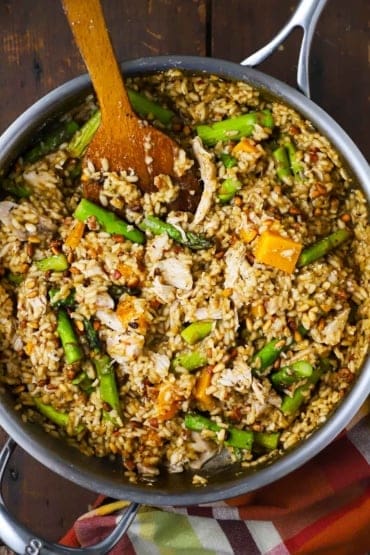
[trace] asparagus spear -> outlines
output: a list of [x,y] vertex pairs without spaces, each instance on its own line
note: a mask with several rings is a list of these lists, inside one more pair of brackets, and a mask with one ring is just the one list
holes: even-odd
[[60,307],[70,308],[74,307],[75,303],[75,289],[71,290],[71,291],[67,297],[63,298],[60,299],[56,301],[54,300],[59,291],[59,289],[55,288],[53,288],[49,290],[49,292],[50,304],[55,308],[62,308]]
[[[146,117],[151,114],[156,119],[165,125],[169,124],[174,116],[175,115],[173,111],[163,107],[143,95],[132,89],[127,89],[128,95],[133,108],[141,117]],[[90,143],[98,128],[101,122],[101,114],[100,110],[96,110],[93,114],[81,128],[82,129],[77,130],[68,145],[67,149],[72,157],[78,158],[82,156]]]
[[278,445],[280,437],[280,432],[254,432],[254,444],[259,447],[261,447],[266,450],[269,451],[276,449]]
[[151,100],[146,96],[134,90],[129,88],[127,91],[131,103],[133,108],[140,116],[144,118],[150,115],[154,116],[154,119],[156,119],[165,125],[170,124],[175,114],[172,110],[163,107],[156,102]]
[[297,150],[295,146],[289,139],[285,139],[284,144],[286,150],[288,155],[289,162],[289,166],[291,170],[291,171],[295,177],[299,177],[302,171],[302,166],[298,159],[297,154]]
[[[33,399],[35,405],[41,414],[42,414],[51,421],[62,428],[66,428],[68,425],[69,417],[68,413],[56,409],[52,406],[41,402],[39,398],[34,397]],[[84,429],[84,425],[79,425],[75,431],[78,435]]]
[[71,120],[72,121],[64,121],[54,129],[43,136],[37,144],[32,149],[25,153],[24,157],[23,157],[26,162],[34,163],[39,159],[57,149],[59,145],[71,139],[79,127],[75,121]]
[[65,271],[68,267],[68,262],[66,256],[63,254],[59,254],[57,255],[53,255],[49,257],[36,261],[37,268],[43,271],[50,271],[48,270],[60,272]]
[[292,396],[286,395],[284,397],[280,408],[283,413],[287,415],[292,414],[297,411],[303,402],[305,398],[304,392],[305,390],[300,387],[295,390]]
[[[229,445],[236,448],[251,450],[253,442],[254,433],[249,430],[242,430],[234,427],[226,428],[226,435],[225,444]],[[223,428],[210,419],[199,414],[193,413],[185,415],[184,423],[186,428],[195,431],[201,431],[205,429],[215,432],[220,432]]]
[[192,345],[200,341],[206,337],[210,334],[213,328],[213,320],[201,320],[200,321],[196,321],[190,324],[185,328],[181,331],[181,336],[188,344]]
[[185,415],[184,423],[185,421],[185,427],[191,430],[196,431],[201,431],[205,429],[216,432],[220,431],[221,427],[210,419],[202,415],[195,413],[189,413]]
[[214,145],[219,141],[223,142],[233,140],[238,140],[243,137],[252,135],[256,125],[272,129],[274,125],[273,116],[269,110],[263,110],[259,112],[250,112],[246,114],[214,123],[209,125],[198,125],[196,128],[197,134],[205,145],[210,146]]
[[0,189],[9,194],[17,198],[27,198],[31,196],[31,192],[25,185],[14,180],[9,178],[5,178],[0,181]]
[[103,230],[111,234],[121,235],[133,242],[142,244],[145,239],[144,233],[122,219],[112,212],[101,207],[102,206],[97,205],[86,199],[82,199],[73,214],[75,218],[85,223],[92,216],[96,218]]
[[50,405],[42,403],[38,398],[34,397],[34,402],[36,406],[40,413],[50,420],[56,424],[61,427],[66,427],[68,423],[68,414],[64,412],[57,410]]
[[101,120],[101,112],[98,110],[93,113],[93,114],[80,129],[76,131],[68,145],[67,149],[71,156],[75,158],[81,157],[90,143],[98,128],[100,124]]
[[74,385],[78,385],[80,389],[84,391],[89,394],[89,393],[93,392],[92,381],[88,376],[85,371],[81,371],[72,381],[73,386]]
[[108,404],[112,409],[116,410],[119,415],[120,412],[120,404],[116,381],[115,372],[113,366],[113,362],[108,355],[106,355],[95,352],[92,360],[99,379],[99,389],[102,400]]
[[225,443],[226,444],[236,448],[249,450],[249,452],[252,448],[254,439],[254,435],[253,431],[249,430],[243,430],[236,428],[228,428],[227,440],[226,438]]
[[273,151],[273,156],[276,162],[277,166],[276,173],[280,180],[284,182],[288,182],[292,175],[288,156],[288,152],[284,146],[280,146]]
[[195,370],[204,366],[207,364],[207,357],[199,351],[194,351],[192,352],[187,352],[181,353],[175,357],[172,364],[174,368],[175,367],[180,366],[190,371]]
[[113,424],[115,428],[116,428],[120,427],[120,423],[117,418],[113,416],[110,412],[103,410],[102,413],[102,421],[106,423],[107,422],[109,422]]
[[256,354],[254,358],[255,365],[254,370],[254,374],[260,375],[270,366],[277,360],[281,353],[286,347],[286,341],[282,339],[273,339],[264,345]]
[[311,263],[324,256],[334,249],[348,240],[352,235],[350,231],[346,229],[338,229],[329,235],[314,243],[303,250],[300,255],[297,262],[297,267],[302,267],[307,265]]
[[232,200],[236,193],[241,187],[242,185],[240,181],[236,179],[232,178],[227,178],[229,179],[224,180],[221,185],[218,191],[217,197],[221,203],[226,203]]
[[86,318],[84,318],[83,321],[86,336],[89,347],[94,351],[98,351],[98,353],[101,349],[101,345],[100,340],[96,331],[93,326],[92,322]]
[[231,154],[225,153],[220,153],[219,157],[226,169],[234,167],[236,164],[237,166],[237,159],[233,156]]
[[307,398],[310,390],[312,386],[316,384],[320,378],[324,370],[321,365],[314,369],[310,377],[308,378],[307,383],[297,388],[294,392],[292,396],[286,395],[283,398],[282,403],[280,408],[282,412],[286,415],[290,415],[297,411],[302,404]]
[[274,385],[278,388],[284,388],[301,380],[309,378],[313,372],[313,366],[306,361],[297,361],[289,366],[285,366],[276,372],[271,375],[271,380]]
[[166,233],[174,240],[179,243],[190,248],[190,249],[195,250],[205,249],[211,247],[212,243],[206,237],[190,232],[185,232],[171,224],[162,220],[156,216],[150,215],[145,218],[139,225],[140,229],[149,231],[155,235],[159,235]]
[[72,323],[66,311],[63,308],[58,310],[57,317],[57,332],[59,336],[64,350],[66,362],[69,364],[72,364],[79,361],[83,358],[83,353],[78,341],[76,334],[73,328]]
[[84,327],[89,345],[92,350],[92,361],[96,370],[99,380],[99,389],[102,400],[108,404],[111,408],[116,410],[119,415],[120,413],[120,403],[113,362],[108,355],[101,353],[101,346],[99,338],[90,320],[84,319]]
[[73,180],[76,180],[80,178],[82,173],[82,164],[81,160],[80,160],[72,158],[67,161],[67,162],[64,167],[64,171],[67,177],[68,177]]

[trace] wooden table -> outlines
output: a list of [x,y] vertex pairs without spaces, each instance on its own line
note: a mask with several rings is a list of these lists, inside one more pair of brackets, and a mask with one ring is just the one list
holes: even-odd
[[[284,23],[296,4],[296,0],[102,0],[118,59],[123,60],[137,57],[164,54],[185,54],[217,57],[239,62],[270,39]],[[4,130],[23,110],[54,87],[84,72],[84,65],[74,44],[59,1],[54,0],[1,0],[0,5],[0,133]],[[368,98],[369,90],[368,30],[367,25],[370,13],[368,0],[330,0],[321,17],[314,39],[311,58],[312,99],[332,116],[348,133],[367,157],[370,152],[370,146]],[[96,493],[86,491],[51,473],[19,448],[14,455],[6,478],[4,492],[9,507],[25,525],[49,539],[56,540],[95,497]],[[296,31],[276,53],[258,68],[294,86],[298,44],[300,32]],[[5,433],[0,429],[0,445],[5,441]]]

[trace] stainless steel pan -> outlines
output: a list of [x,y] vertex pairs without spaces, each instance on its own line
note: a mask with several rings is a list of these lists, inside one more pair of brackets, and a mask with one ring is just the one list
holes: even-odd
[[[335,412],[320,429],[302,443],[268,466],[253,471],[240,468],[237,464],[230,466],[221,465],[209,470],[208,485],[199,489],[193,486],[190,473],[163,475],[159,481],[149,487],[144,484],[135,485],[126,481],[118,464],[85,456],[45,433],[42,429],[31,424],[24,424],[13,406],[13,401],[5,391],[0,391],[0,424],[11,436],[0,455],[0,482],[13,449],[18,444],[39,461],[57,473],[88,489],[100,492],[112,497],[128,499],[133,502],[115,530],[106,540],[82,551],[87,554],[101,554],[107,552],[122,536],[133,519],[140,503],[151,505],[184,505],[211,502],[240,495],[271,483],[305,463],[330,443],[356,413],[370,391],[370,361],[367,360],[354,386]],[[336,122],[309,98],[308,60],[315,24],[327,0],[301,0],[291,19],[275,38],[265,47],[243,61],[240,65],[217,59],[187,56],[168,56],[138,59],[121,64],[124,76],[141,75],[174,68],[192,72],[217,74],[228,79],[242,80],[266,92],[269,96],[284,102],[305,116],[324,135],[332,142],[364,192],[370,199],[370,171],[366,161],[356,146]],[[92,90],[88,75],[83,75],[56,89],[37,102],[15,121],[0,138],[0,168],[6,168],[22,151],[34,135],[46,122],[54,119],[82,100]],[[297,25],[304,31],[299,58],[297,78],[299,92],[278,80],[251,68],[267,57]],[[7,510],[0,493],[0,534],[4,542],[17,553],[44,554],[67,554],[80,551],[50,543],[36,537],[13,519]]]

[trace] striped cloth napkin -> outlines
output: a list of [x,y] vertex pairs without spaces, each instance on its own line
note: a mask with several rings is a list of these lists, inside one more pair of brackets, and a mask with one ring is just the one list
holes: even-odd
[[[300,468],[272,484],[242,497],[215,504],[184,507],[142,507],[126,535],[111,552],[111,555],[325,555],[366,555],[370,549],[370,402],[363,406],[346,431],[317,456]],[[127,502],[109,500],[99,496],[92,510],[78,519],[60,543],[71,546],[88,546],[104,538],[116,523]]]

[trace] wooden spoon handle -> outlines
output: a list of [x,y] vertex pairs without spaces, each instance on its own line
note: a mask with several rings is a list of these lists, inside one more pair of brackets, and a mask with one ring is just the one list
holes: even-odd
[[117,120],[122,113],[128,115],[133,113],[123,82],[119,66],[116,60],[106,25],[102,8],[99,0],[61,0],[74,37],[86,65],[101,107],[103,120],[107,122]]

